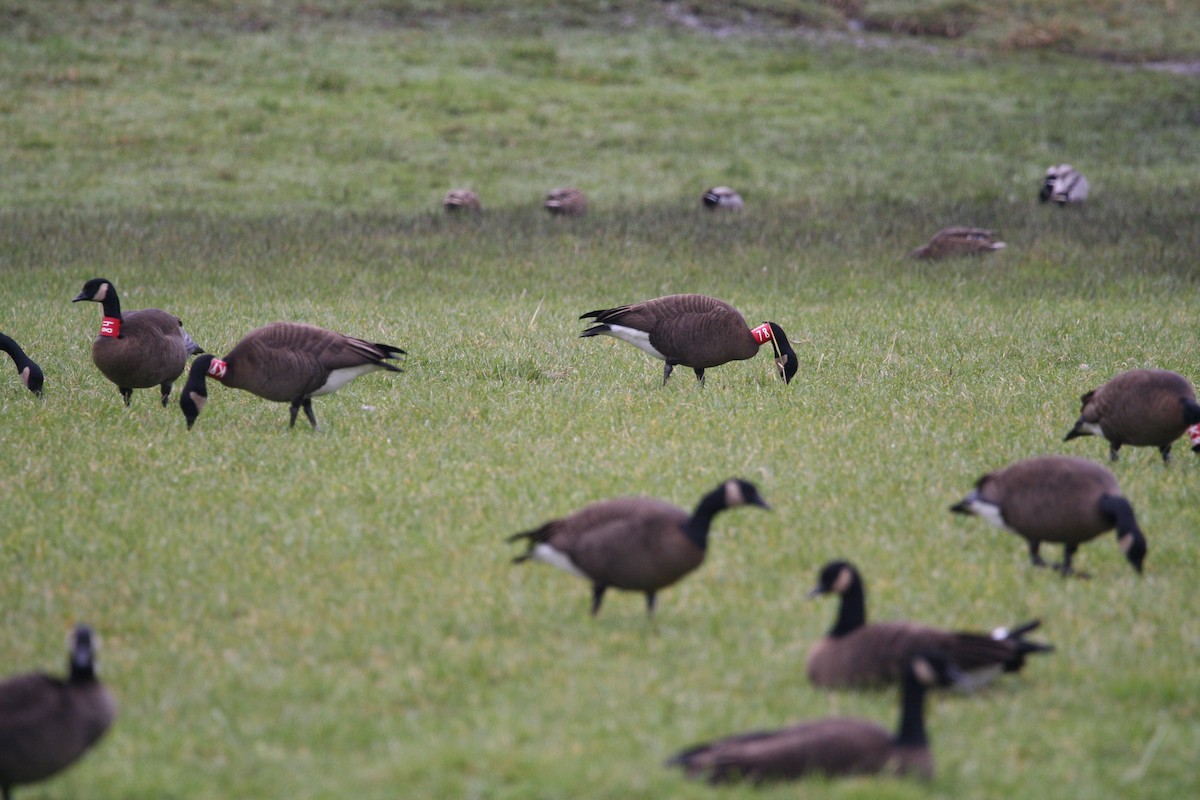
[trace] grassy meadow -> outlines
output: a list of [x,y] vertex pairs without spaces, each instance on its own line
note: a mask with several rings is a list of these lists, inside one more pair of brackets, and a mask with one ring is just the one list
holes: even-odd
[[[1114,469],[1150,541],[1145,576],[1137,577],[1109,534],[1081,548],[1075,562],[1092,580],[1064,580],[1029,565],[1024,540],[946,511],[985,472],[1022,457],[1058,451],[1106,461],[1107,444],[1093,438],[1063,443],[1084,392],[1125,368],[1163,366],[1199,379],[1200,79],[1135,65],[1200,56],[1189,4],[1049,3],[1069,40],[1024,45],[1005,31],[1052,28],[1031,3],[771,2],[685,5],[649,3],[363,3],[12,3],[0,16],[0,329],[16,338],[47,373],[41,402],[0,362],[0,674],[61,667],[69,623],[85,619],[101,632],[101,673],[119,699],[120,717],[99,748],[57,779],[17,790],[18,798],[705,798],[713,791],[660,766],[671,753],[700,739],[838,713],[895,723],[894,692],[816,692],[803,678],[806,649],[833,622],[833,602],[804,599],[825,560],[849,557],[865,573],[871,615],[977,629],[1039,617],[1056,651],[975,696],[931,696],[928,722],[939,773],[931,784],[873,779],[722,790],[721,797],[982,798],[1068,790],[1073,798],[1181,798],[1200,792],[1200,621],[1196,617],[1200,464],[1182,440],[1168,469],[1153,450],[1126,448]],[[144,389],[129,408],[89,361],[100,309],[70,302],[88,277],[111,278],[127,310],[155,305],[177,314],[203,348],[222,355],[251,328],[279,319],[304,321],[406,348],[405,373],[369,375],[313,404],[321,429],[287,428],[287,407],[215,385],[195,429]],[[737,509],[717,518],[706,565],[660,596],[656,626],[647,623],[642,596],[611,592],[592,621],[587,584],[543,565],[512,566],[505,537],[603,497],[646,493],[686,506],[733,474],[754,481],[775,510]],[[581,312],[676,292],[708,293],[786,329],[802,360],[792,386],[775,379],[768,355],[711,369],[702,389],[684,368],[661,387],[661,364],[620,341],[578,338]],[[926,264],[902,256],[949,224],[992,226],[1009,246],[993,257]],[[916,36],[877,21],[850,35],[841,20],[916,11],[940,18],[972,8],[974,26],[961,36]],[[1070,161],[1092,180],[1092,199],[1082,208],[1040,207],[1035,198],[1046,166]],[[592,208],[582,219],[550,220],[539,206],[545,191],[564,184],[584,189]],[[699,194],[715,183],[738,188],[746,213],[715,217],[700,209]],[[481,193],[483,215],[447,219],[439,198],[458,185]]]

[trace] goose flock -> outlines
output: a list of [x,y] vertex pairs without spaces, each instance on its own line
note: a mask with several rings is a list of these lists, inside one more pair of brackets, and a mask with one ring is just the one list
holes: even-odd
[[[734,735],[686,748],[666,762],[690,776],[717,783],[879,773],[932,777],[934,766],[924,719],[925,693],[936,686],[977,688],[1001,674],[1020,671],[1030,656],[1050,653],[1055,646],[1026,638],[1042,624],[1036,619],[987,631],[958,631],[907,620],[867,621],[865,580],[852,561],[837,558],[822,566],[810,597],[836,595],[839,605],[833,626],[809,650],[805,671],[812,686],[830,690],[888,686],[899,689],[900,719],[894,733],[871,721],[836,717]],[[93,364],[131,406],[133,389],[159,387],[162,406],[167,406],[174,383],[192,363],[178,401],[188,430],[192,429],[208,400],[208,379],[289,406],[291,428],[302,408],[313,429],[318,428],[311,401],[373,371],[400,372],[401,348],[295,322],[274,322],[250,331],[221,358],[203,350],[173,314],[159,309],[123,310],[112,280],[93,277],[73,299],[101,304],[101,327],[92,347]],[[696,571],[705,561],[714,517],[742,505],[771,510],[755,484],[732,476],[703,495],[691,512],[653,497],[622,497],[595,502],[507,538],[526,547],[512,562],[542,561],[589,583],[592,615],[598,615],[607,589],[642,593],[652,622],[659,592]],[[1125,559],[1141,575],[1148,548],[1132,507],[1110,470],[1085,458],[1053,454],[1021,460],[983,475],[950,512],[977,516],[1026,540],[1032,564],[1043,568],[1042,543],[1063,545],[1059,574],[1084,577],[1072,565],[1079,546],[1113,529]],[[13,787],[44,780],[73,764],[106,733],[116,717],[115,700],[96,675],[97,636],[82,623],[71,630],[66,678],[28,672],[0,681],[0,791],[11,800]],[[677,366],[689,367],[702,385],[707,369],[754,357],[769,341],[777,374],[787,384],[799,373],[798,356],[778,322],[749,325],[739,310],[703,294],[677,294],[586,312],[578,318],[591,321],[579,337],[610,336],[629,343],[664,363],[663,385]],[[1200,407],[1190,381],[1173,371],[1140,369],[1120,373],[1083,396],[1080,415],[1064,440],[1097,435],[1107,440],[1113,462],[1122,446],[1155,447],[1169,465],[1172,446],[1185,433],[1200,453]],[[994,252],[1006,246],[984,228],[948,227],[909,255],[915,258],[939,258]],[[1064,205],[1084,202],[1089,182],[1067,164],[1049,168],[1038,198]],[[0,348],[12,358],[23,386],[40,398],[46,389],[43,371],[13,338],[0,332]],[[588,202],[579,189],[561,188],[548,193],[543,206],[554,216],[580,216]],[[714,212],[744,211],[742,196],[728,186],[716,186],[702,193],[702,206]],[[451,213],[479,213],[481,198],[468,188],[447,193],[442,204]]]

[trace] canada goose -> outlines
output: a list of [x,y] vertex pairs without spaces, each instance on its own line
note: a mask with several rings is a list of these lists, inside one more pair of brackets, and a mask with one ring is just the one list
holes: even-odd
[[675,365],[691,366],[699,381],[703,383],[705,370],[735,360],[748,359],[756,355],[761,345],[770,340],[775,352],[775,364],[780,375],[788,384],[798,370],[798,358],[782,328],[774,322],[766,322],[753,329],[749,328],[743,316],[729,304],[707,296],[695,294],[681,294],[666,296],[630,305],[586,312],[579,319],[593,319],[594,323],[581,334],[581,338],[604,334],[623,340],[664,361],[663,385],[667,382]]
[[303,408],[314,430],[317,426],[310,398],[334,392],[361,375],[381,369],[396,372],[402,371],[386,361],[406,352],[387,344],[373,343],[310,325],[286,322],[276,322],[252,331],[242,338],[222,360],[207,354],[195,359],[180,398],[180,405],[190,430],[207,400],[206,376],[212,377],[229,387],[246,390],[267,400],[290,403],[290,427],[294,427],[299,409]]
[[482,210],[480,198],[474,191],[467,189],[456,189],[448,192],[443,199],[442,203],[445,210],[449,212],[469,211],[478,212]]
[[37,396],[41,398],[44,379],[44,375],[39,365],[29,358],[17,342],[7,335],[0,333],[0,349],[7,353],[14,362],[19,376],[26,387]]
[[972,685],[981,685],[1002,671],[1013,672],[1022,669],[1028,654],[1053,650],[1051,646],[1026,641],[1023,636],[1041,625],[1036,619],[1011,631],[1001,628],[990,633],[954,632],[908,621],[867,622],[865,587],[858,570],[847,561],[831,561],[821,569],[817,585],[809,595],[836,594],[840,596],[840,607],[835,623],[826,636],[813,645],[807,659],[807,676],[814,685],[825,688],[847,688],[899,682],[911,653],[921,650],[935,649],[941,651],[972,678]]
[[653,616],[657,591],[670,586],[701,565],[705,558],[710,526],[714,516],[725,509],[743,505],[753,505],[770,509],[753,484],[739,479],[729,479],[704,496],[692,514],[661,500],[641,497],[626,497],[594,502],[567,516],[549,521],[537,528],[510,536],[507,541],[528,540],[528,551],[513,559],[514,564],[532,560],[544,562],[590,582],[593,588],[591,612],[594,617],[599,612],[605,591],[608,587],[645,593],[648,615]]
[[587,199],[579,189],[569,188],[556,188],[547,194],[544,205],[547,211],[553,215],[566,216],[581,216],[587,211]]
[[754,783],[775,780],[793,780],[815,775],[834,776],[881,773],[912,775],[927,780],[933,776],[933,760],[924,721],[925,699],[928,687],[960,684],[966,678],[955,664],[943,654],[933,651],[919,651],[910,657],[904,669],[901,694],[899,724],[894,735],[875,722],[857,718],[836,717],[806,722],[776,730],[746,733],[689,748],[670,759],[666,764],[681,767],[687,776],[693,778],[705,777],[713,784],[742,780]]
[[732,210],[741,211],[744,207],[742,198],[735,190],[726,186],[717,186],[706,190],[702,196],[702,204],[710,210]]
[[1097,435],[1106,438],[1110,444],[1110,459],[1116,462],[1121,445],[1158,447],[1165,464],[1169,462],[1173,443],[1193,425],[1200,423],[1200,408],[1192,384],[1178,373],[1159,369],[1137,369],[1120,373],[1101,386],[1083,395],[1081,413],[1073,428],[1065,435],[1064,442],[1080,436]]
[[926,245],[917,248],[909,253],[909,258],[937,260],[948,257],[974,255],[1003,249],[1007,244],[995,239],[994,232],[986,229],[965,227],[948,227],[937,232]]
[[189,355],[204,352],[186,332],[178,318],[162,310],[152,308],[122,313],[115,285],[103,278],[95,278],[86,282],[72,302],[90,301],[101,303],[103,311],[101,329],[92,346],[92,360],[106,378],[117,385],[127,407],[131,404],[132,389],[160,386],[162,406],[167,405],[173,382],[181,375]]
[[1087,199],[1090,189],[1088,179],[1069,164],[1060,164],[1047,169],[1039,194],[1039,202],[1052,201],[1062,206],[1081,203]]
[[1018,461],[1001,470],[981,476],[973,491],[949,509],[953,512],[980,516],[995,526],[1018,534],[1028,541],[1031,562],[1036,566],[1046,566],[1038,551],[1042,542],[1062,543],[1064,548],[1063,562],[1055,566],[1064,576],[1072,573],[1071,561],[1080,545],[1115,527],[1118,543],[1126,558],[1140,575],[1147,550],[1146,540],[1138,525],[1132,506],[1121,494],[1116,478],[1103,466],[1081,458],[1052,455]]
[[87,625],[77,625],[71,634],[68,676],[64,680],[40,672],[18,675],[0,682],[0,788],[4,800],[11,800],[13,787],[43,780],[65,769],[81,757],[109,728],[116,715],[115,701],[97,677],[95,670],[95,644],[92,630]]

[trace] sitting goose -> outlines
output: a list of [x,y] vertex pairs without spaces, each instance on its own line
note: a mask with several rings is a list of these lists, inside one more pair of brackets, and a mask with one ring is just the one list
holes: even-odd
[[14,361],[18,374],[26,388],[37,396],[41,398],[44,381],[44,375],[39,365],[29,358],[17,342],[7,335],[0,333],[0,349],[8,354]]
[[11,800],[13,786],[39,782],[65,769],[77,760],[105,734],[115,718],[116,706],[112,696],[95,675],[95,636],[87,625],[78,625],[73,630],[70,643],[69,674],[64,680],[41,673],[22,674],[0,681],[0,789],[4,800]]
[[906,663],[902,683],[900,720],[894,735],[875,722],[856,718],[836,717],[806,722],[776,730],[750,732],[692,747],[671,758],[666,764],[680,766],[689,778],[705,777],[712,785],[741,780],[753,783],[778,780],[794,780],[816,775],[831,777],[848,775],[884,773],[915,776],[929,781],[933,775],[933,760],[924,720],[925,699],[928,687],[960,684],[966,678],[950,659],[937,652],[921,651],[912,655]]
[[1064,546],[1063,562],[1055,566],[1064,576],[1072,574],[1072,558],[1080,545],[1115,527],[1119,546],[1134,569],[1140,574],[1147,549],[1146,540],[1138,525],[1132,506],[1121,494],[1117,479],[1103,466],[1081,458],[1052,455],[1018,461],[1001,470],[984,475],[977,482],[974,490],[950,508],[951,512],[979,516],[996,526],[1020,535],[1027,540],[1031,561],[1036,566],[1046,566],[1039,553],[1041,542],[1061,542]]
[[834,625],[826,636],[813,645],[807,658],[807,675],[815,686],[826,688],[849,688],[899,682],[912,652],[933,649],[942,652],[971,677],[972,687],[984,684],[1001,671],[1012,672],[1022,669],[1028,654],[1053,650],[1052,646],[1026,641],[1023,635],[1038,627],[1040,622],[1035,620],[1010,631],[1000,627],[990,634],[949,631],[909,621],[867,622],[865,587],[858,570],[847,561],[831,561],[822,568],[816,588],[808,595],[837,594],[841,598],[839,611]]
[[1053,201],[1061,206],[1083,203],[1089,195],[1090,185],[1088,179],[1069,164],[1054,165],[1047,169],[1039,195],[1039,201],[1043,203]]
[[742,198],[734,189],[726,186],[717,186],[706,190],[702,196],[702,203],[708,210],[726,210],[741,211],[745,207]]
[[180,398],[180,405],[190,430],[207,400],[206,377],[212,377],[227,386],[248,391],[267,400],[290,403],[290,427],[294,427],[299,409],[303,408],[314,430],[317,426],[310,398],[334,392],[361,375],[378,370],[401,372],[400,368],[386,362],[404,354],[404,350],[389,345],[370,342],[307,324],[276,322],[249,332],[222,360],[207,354],[195,359]]
[[548,193],[543,205],[550,214],[560,216],[580,216],[587,212],[587,201],[585,195],[579,189],[568,187],[554,189]]
[[798,358],[782,328],[774,322],[766,322],[750,330],[742,314],[725,302],[700,294],[676,294],[618,307],[586,312],[579,319],[593,319],[595,323],[581,334],[581,338],[599,335],[607,335],[623,340],[664,361],[663,385],[667,382],[675,365],[691,367],[699,381],[703,383],[705,370],[735,360],[749,359],[757,354],[760,346],[770,340],[775,352],[775,363],[780,376],[789,383],[798,370]]
[[1064,442],[1080,436],[1096,435],[1103,437],[1110,442],[1110,460],[1116,461],[1122,445],[1158,447],[1164,464],[1169,464],[1172,444],[1192,426],[1200,422],[1200,408],[1192,384],[1179,373],[1160,369],[1136,369],[1119,373],[1104,384],[1081,396],[1081,413],[1073,428],[1065,435]]
[[700,566],[706,557],[710,526],[715,515],[726,509],[748,504],[769,508],[754,485],[741,479],[728,479],[703,497],[692,514],[661,500],[642,497],[626,497],[594,502],[567,516],[549,521],[537,528],[510,536],[507,541],[528,540],[528,551],[512,560],[517,564],[530,560],[542,561],[590,582],[593,588],[591,612],[594,617],[599,612],[605,591],[610,587],[645,593],[648,615],[653,616],[657,591],[670,586]]
[[72,302],[90,301],[101,303],[103,311],[101,328],[92,348],[92,360],[106,378],[117,385],[127,407],[131,404],[132,389],[160,386],[162,406],[167,405],[173,383],[182,373],[189,355],[204,352],[186,332],[178,318],[162,310],[152,308],[122,313],[115,285],[103,278],[95,278],[86,282]]
[[996,251],[1007,247],[1004,242],[996,240],[993,231],[986,229],[956,226],[939,230],[927,244],[915,249],[909,253],[909,258],[938,260],[949,257],[972,255]]
[[480,198],[474,191],[467,189],[456,189],[448,192],[444,197],[442,203],[445,211],[450,212],[468,211],[473,212],[478,212],[482,210]]

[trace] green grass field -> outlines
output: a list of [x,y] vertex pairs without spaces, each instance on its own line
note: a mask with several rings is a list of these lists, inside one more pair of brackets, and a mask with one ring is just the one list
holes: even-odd
[[[1150,541],[1145,576],[1138,578],[1107,534],[1076,556],[1092,580],[1065,580],[1029,566],[1023,540],[947,511],[982,473],[1027,456],[1058,451],[1105,461],[1108,446],[1094,438],[1063,443],[1083,393],[1124,368],[1158,366],[1199,378],[1200,80],[1133,65],[1148,59],[1186,62],[1200,54],[1188,3],[1055,2],[1040,18],[1034,4],[755,2],[728,9],[649,3],[492,4],[52,3],[16,4],[0,15],[0,323],[46,370],[46,397],[39,403],[0,362],[0,674],[61,667],[69,623],[86,619],[102,634],[101,671],[122,707],[112,732],[80,765],[18,798],[703,798],[713,793],[660,766],[667,756],[698,739],[840,713],[895,723],[894,694],[816,692],[803,678],[806,649],[833,622],[833,602],[804,600],[825,560],[849,557],[864,571],[872,616],[982,629],[1040,616],[1057,651],[976,696],[933,696],[928,721],[939,772],[932,785],[877,779],[720,791],[721,797],[979,798],[1067,791],[1073,798],[1186,798],[1200,791],[1200,624],[1195,615],[1199,464],[1182,441],[1168,469],[1152,450],[1126,448],[1114,469]],[[322,430],[287,429],[287,407],[215,386],[194,431],[146,390],[128,408],[89,361],[100,310],[69,301],[94,276],[112,279],[126,309],[155,306],[175,312],[205,349],[224,354],[248,330],[279,318],[310,322],[408,349],[405,373],[370,375],[313,404]],[[657,626],[647,624],[642,597],[612,592],[592,621],[586,584],[542,565],[511,566],[506,536],[600,498],[644,493],[687,506],[731,474],[754,480],[775,511],[737,510],[717,518],[707,564],[659,598]],[[683,368],[662,388],[660,364],[621,342],[578,338],[580,312],[675,292],[709,293],[786,329],[802,360],[791,387],[775,379],[768,356],[712,369],[702,389]],[[926,264],[902,256],[948,224],[993,226],[1009,247],[993,257]],[[1092,200],[1083,208],[1039,207],[1035,195],[1047,165],[1069,161],[1092,179]],[[915,12],[975,20],[959,38],[883,33],[881,20]],[[549,220],[539,205],[546,190],[570,183],[588,192],[592,211],[583,219]],[[748,208],[737,218],[704,214],[699,193],[715,183],[739,188]],[[482,194],[483,216],[448,220],[437,207],[444,191],[461,184]],[[1025,46],[1008,32],[1076,19],[1069,41]],[[845,16],[874,20],[865,33],[843,34]]]

